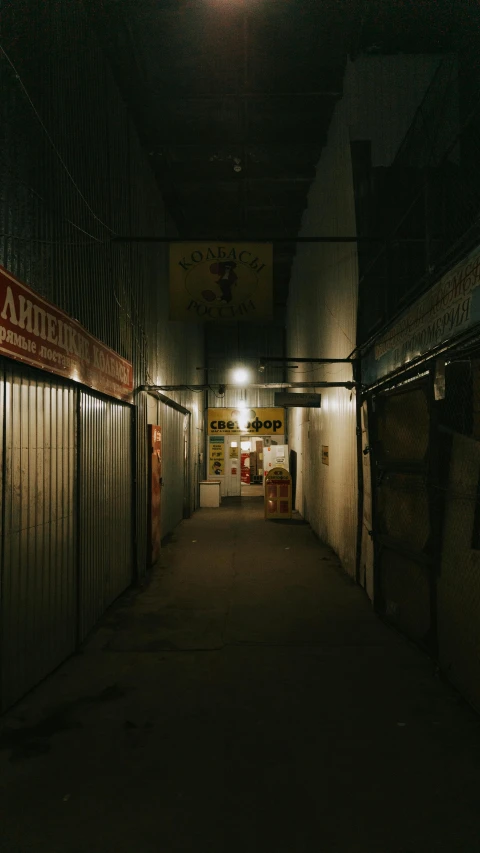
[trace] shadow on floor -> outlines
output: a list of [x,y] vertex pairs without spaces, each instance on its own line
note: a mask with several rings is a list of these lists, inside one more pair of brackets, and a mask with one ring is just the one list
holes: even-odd
[[293,515],[292,518],[279,519],[281,518],[269,519],[265,519],[273,524],[277,524],[282,526],[289,525],[307,525],[308,523],[299,515]]
[[0,720],[0,853],[254,853],[480,853],[480,731],[478,718],[435,675],[432,661],[377,619],[363,591],[342,570],[338,557],[318,539],[301,517],[265,523],[261,498],[227,498],[219,509],[207,507],[179,525],[162,549],[162,563],[143,589],[126,593],[105,615],[80,654],[70,659]]
[[263,496],[227,496],[222,498],[222,506],[226,506],[228,507],[236,505],[255,503],[257,505],[263,501]]

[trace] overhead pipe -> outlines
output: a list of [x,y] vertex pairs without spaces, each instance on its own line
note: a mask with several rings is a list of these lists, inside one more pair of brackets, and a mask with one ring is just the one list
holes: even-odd
[[191,416],[191,411],[185,407],[163,394],[155,387],[145,385],[136,390],[145,391],[155,397],[155,398],[169,407],[185,415]]
[[317,363],[321,364],[324,363],[328,364],[333,363],[345,363],[352,364],[352,358],[349,357],[345,358],[317,358],[282,356],[262,356],[258,358],[261,363],[270,362],[281,362],[304,363]]
[[[247,383],[244,387],[259,389],[274,389],[297,388],[319,388],[342,387],[349,389],[355,388],[361,384],[355,381],[337,382],[315,381],[308,381],[306,382],[259,383]],[[216,386],[220,384],[223,389],[228,390],[239,390],[239,384],[217,383],[212,383],[208,384],[199,384],[157,385],[146,385],[140,386],[138,390],[142,390],[151,393],[167,391],[191,391],[196,392],[212,390],[212,386]],[[182,407],[167,398],[163,402],[167,402],[182,411]]]
[[[298,236],[280,236],[244,237],[236,238],[231,236],[227,237],[211,236],[178,236],[174,237],[160,236],[146,236],[142,235],[134,236],[116,235],[111,238],[112,243],[203,243],[230,243],[234,242],[287,244],[292,243],[370,243],[374,242],[387,243],[387,238],[380,236],[312,236],[308,237]],[[404,237],[395,238],[394,242],[419,243],[424,243],[424,237]]]

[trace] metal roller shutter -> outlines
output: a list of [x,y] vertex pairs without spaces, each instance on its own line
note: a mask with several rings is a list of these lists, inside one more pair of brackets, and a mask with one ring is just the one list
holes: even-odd
[[76,390],[50,377],[45,381],[43,374],[16,366],[7,366],[3,374],[0,401],[0,422],[5,425],[2,447],[5,462],[2,489],[3,523],[3,555],[1,581],[1,708],[9,707],[74,651],[76,635],[76,581],[75,490],[76,471],[75,458],[75,412]]
[[133,517],[132,448],[132,415],[130,407],[82,391],[80,395],[79,523],[80,555],[80,639],[87,635],[107,608],[131,583],[133,575]]

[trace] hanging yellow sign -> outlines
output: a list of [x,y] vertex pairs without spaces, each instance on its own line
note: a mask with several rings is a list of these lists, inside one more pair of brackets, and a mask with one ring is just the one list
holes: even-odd
[[258,407],[254,409],[218,408],[208,408],[208,434],[212,436],[217,435],[284,435],[285,431],[285,410],[281,408]]
[[212,243],[170,243],[170,264],[169,269],[170,291],[170,319],[191,322],[201,322],[264,321],[272,316],[273,249],[270,243],[242,243],[233,242],[224,244]]

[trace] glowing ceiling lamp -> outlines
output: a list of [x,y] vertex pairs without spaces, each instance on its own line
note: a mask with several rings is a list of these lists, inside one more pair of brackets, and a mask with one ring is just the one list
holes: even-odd
[[232,377],[232,381],[238,385],[242,385],[246,384],[249,380],[249,371],[242,367],[239,367],[233,370]]

